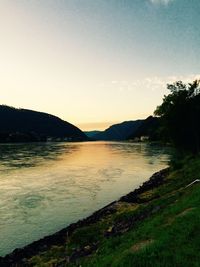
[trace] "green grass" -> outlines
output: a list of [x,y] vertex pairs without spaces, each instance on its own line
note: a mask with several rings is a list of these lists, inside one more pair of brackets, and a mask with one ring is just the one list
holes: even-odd
[[[159,213],[141,223],[138,227],[119,237],[112,238],[105,241],[98,252],[89,259],[87,259],[82,262],[82,266],[125,266],[184,266],[200,266],[200,237],[200,228],[199,224],[200,220],[200,186],[196,188],[192,188],[176,202]],[[140,244],[149,240],[153,242],[137,251],[133,249],[134,245]]]
[[[172,169],[164,184],[159,187],[142,194],[141,198],[147,200],[156,195],[157,198],[144,204],[135,204],[119,203],[115,213],[110,215],[94,224],[76,230],[65,244],[65,247],[53,247],[48,251],[29,260],[32,266],[55,266],[61,259],[65,259],[66,256],[70,256],[74,249],[80,249],[93,243],[98,242],[98,248],[89,256],[79,258],[69,264],[65,262],[64,266],[101,267],[165,267],[181,266],[180,267],[200,267],[200,182],[189,187],[187,185],[196,179],[200,179],[200,158],[195,159],[188,159],[180,164],[178,164],[178,169]],[[156,210],[147,218],[137,223],[125,233],[115,236],[106,237],[105,233],[117,223],[130,221],[135,216],[143,212]]]

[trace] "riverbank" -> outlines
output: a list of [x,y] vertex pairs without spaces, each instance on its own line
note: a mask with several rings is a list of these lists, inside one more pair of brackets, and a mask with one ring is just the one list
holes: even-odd
[[29,245],[22,249],[18,249],[5,257],[0,259],[0,266],[92,266],[131,266],[134,262],[134,266],[195,266],[200,261],[200,257],[198,251],[200,247],[200,242],[197,238],[200,229],[199,225],[200,213],[200,188],[198,182],[190,184],[195,180],[200,178],[200,159],[194,159],[187,162],[182,162],[178,170],[166,169],[154,174],[151,178],[140,187],[119,200],[112,203],[85,219],[73,224],[53,235],[44,238]]

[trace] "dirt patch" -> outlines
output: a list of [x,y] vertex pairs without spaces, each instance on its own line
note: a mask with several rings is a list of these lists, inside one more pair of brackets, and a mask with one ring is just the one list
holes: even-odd
[[193,210],[197,208],[193,207],[190,207],[192,208],[188,208],[184,210],[180,213],[176,215],[174,216],[176,217],[171,217],[167,219],[167,223],[166,223],[162,226],[166,227],[164,226],[169,226],[173,224],[176,218],[185,216],[186,215],[192,211]]
[[149,240],[145,240],[137,243],[133,246],[131,247],[131,251],[134,252],[140,251],[141,250],[145,248],[154,243],[154,240],[150,239]]
[[190,212],[195,209],[193,206],[192,208],[188,208],[183,211],[177,215],[175,216],[178,217],[182,217],[186,215]]
[[168,218],[167,223],[163,224],[163,228],[164,227],[172,225],[175,220],[175,218]]

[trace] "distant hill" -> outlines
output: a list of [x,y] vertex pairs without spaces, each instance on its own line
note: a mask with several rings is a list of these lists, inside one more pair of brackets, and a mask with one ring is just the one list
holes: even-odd
[[144,120],[138,128],[129,135],[127,139],[132,139],[139,138],[142,136],[148,136],[150,140],[159,140],[160,138],[160,132],[159,134],[160,126],[160,122],[159,118],[151,116],[148,117],[148,118]]
[[96,140],[126,140],[133,132],[137,130],[140,125],[142,124],[143,120],[138,120],[134,121],[127,121],[117,124],[110,126],[109,128],[102,132],[98,133],[92,137]]
[[102,131],[95,130],[93,131],[84,131],[84,132],[88,138],[92,138],[96,135],[102,132]]
[[73,125],[55,116],[45,113],[31,110],[23,109],[18,109],[4,105],[0,105],[0,142],[13,141],[13,142],[22,141],[43,141],[47,139],[47,137],[52,138],[62,138],[66,140],[78,141],[87,140],[86,135],[79,129]]

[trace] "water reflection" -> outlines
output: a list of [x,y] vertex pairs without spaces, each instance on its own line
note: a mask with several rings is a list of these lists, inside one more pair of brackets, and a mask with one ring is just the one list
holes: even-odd
[[27,144],[24,143],[20,144],[1,144],[0,147],[0,170],[4,170],[4,166],[10,169],[25,168],[34,167],[43,163],[44,160],[54,161],[59,159],[64,153],[73,153],[73,152],[78,150],[79,146],[71,144],[70,146],[64,145],[64,143],[29,143]]
[[0,145],[0,169],[1,173],[0,180],[0,234],[1,238],[0,247],[0,255],[4,255],[17,247],[23,246],[46,235],[50,234],[73,222],[90,214],[94,211],[134,189],[149,177],[154,172],[165,167],[168,163],[170,152],[168,148],[162,148],[158,146],[151,146],[147,144],[141,144],[113,142],[88,142],[83,143],[71,143],[11,144]]

